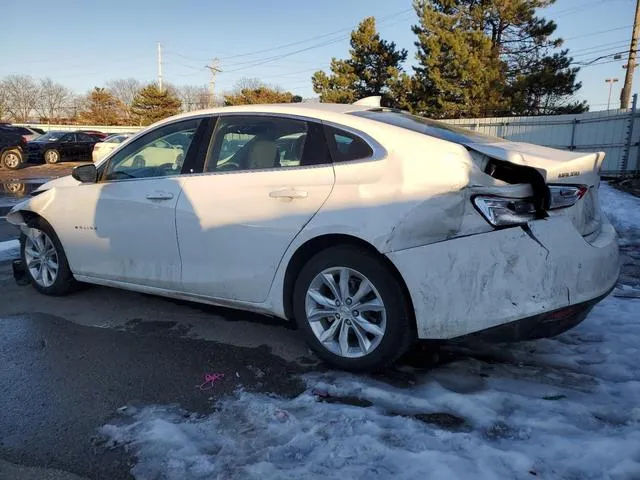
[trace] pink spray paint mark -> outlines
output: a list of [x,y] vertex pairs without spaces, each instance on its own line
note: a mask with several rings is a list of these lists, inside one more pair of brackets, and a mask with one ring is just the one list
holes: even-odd
[[213,387],[215,383],[223,379],[225,375],[222,373],[212,373],[204,375],[204,382],[198,387],[202,390],[209,390]]

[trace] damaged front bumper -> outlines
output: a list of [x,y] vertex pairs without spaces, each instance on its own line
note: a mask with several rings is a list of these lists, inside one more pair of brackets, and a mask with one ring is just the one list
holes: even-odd
[[[424,339],[453,339],[525,319],[536,324],[554,318],[545,316],[573,306],[588,306],[567,316],[579,323],[593,306],[614,287],[619,275],[619,254],[615,231],[603,214],[601,232],[587,243],[566,216],[530,222],[525,228],[517,227],[464,237],[390,253],[389,257],[405,279],[415,311],[418,337]],[[563,331],[572,326],[569,318],[567,327]],[[546,336],[557,334],[550,331]]]

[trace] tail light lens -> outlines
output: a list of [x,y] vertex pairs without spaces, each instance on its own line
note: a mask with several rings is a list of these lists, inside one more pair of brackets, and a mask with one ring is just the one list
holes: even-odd
[[526,223],[536,218],[536,209],[534,201],[530,199],[518,199],[501,197],[481,196],[475,196],[473,200],[474,205],[487,221],[492,225],[498,227],[521,225]]
[[549,185],[550,197],[550,202],[549,209],[565,208],[573,205],[587,193],[589,187],[582,185],[575,186],[561,185]]

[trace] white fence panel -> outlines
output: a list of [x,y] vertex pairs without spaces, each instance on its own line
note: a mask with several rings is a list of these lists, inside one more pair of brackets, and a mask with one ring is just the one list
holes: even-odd
[[[511,140],[537,144],[555,148],[587,152],[594,151],[603,151],[606,155],[602,170],[604,175],[617,175],[636,172],[639,166],[638,162],[640,134],[640,118],[630,110],[611,110],[602,112],[589,112],[584,114],[528,117],[504,117],[444,120],[446,122],[479,132]],[[621,162],[627,147],[629,125],[633,115],[634,123],[627,162],[626,172],[621,172]]]

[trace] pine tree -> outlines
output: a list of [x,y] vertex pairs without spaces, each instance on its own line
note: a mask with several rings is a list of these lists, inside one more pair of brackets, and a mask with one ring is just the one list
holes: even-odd
[[141,125],[148,125],[178,113],[181,107],[181,102],[173,91],[169,89],[160,90],[156,84],[150,84],[139,91],[134,98],[130,109],[132,117]]
[[393,106],[399,106],[405,103],[405,97],[406,89],[409,83],[409,78],[403,71],[402,65],[407,57],[407,51],[403,49],[398,50],[395,43],[382,40],[376,29],[375,18],[369,17],[363,20],[351,34],[351,41],[350,58],[345,60],[332,59],[330,68],[331,75],[319,70],[312,77],[314,91],[319,94],[322,102],[351,103],[361,98],[378,95],[383,96],[385,104]]
[[79,113],[79,117],[82,122],[94,125],[118,125],[121,121],[119,103],[115,97],[110,92],[104,88],[96,87],[87,95],[84,108]]
[[481,31],[473,28],[465,14],[458,6],[459,0],[415,0],[414,6],[419,18],[419,23],[411,28],[417,36],[416,42],[418,66],[414,67],[414,111],[434,117],[472,117],[487,114],[501,103],[501,64],[492,55],[492,45],[490,39]]
[[283,103],[291,103],[302,100],[300,96],[295,96],[289,92],[282,91],[276,88],[271,88],[265,85],[254,88],[243,88],[239,91],[224,96],[224,104],[227,106],[235,105],[256,104]]
[[465,116],[515,114],[542,114],[586,111],[587,105],[583,102],[572,102],[568,99],[582,87],[576,80],[578,69],[572,66],[567,50],[558,50],[563,40],[553,37],[557,25],[536,15],[537,10],[552,4],[556,0],[414,0],[414,7],[420,20],[413,30],[418,36],[417,45],[419,66],[415,68],[417,89],[416,100],[427,113],[443,116]]

